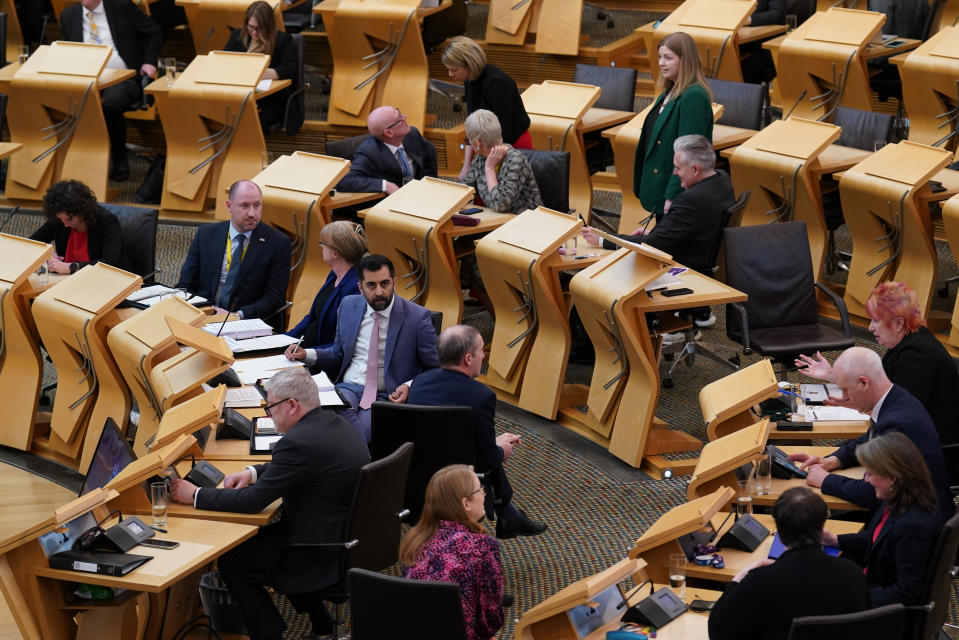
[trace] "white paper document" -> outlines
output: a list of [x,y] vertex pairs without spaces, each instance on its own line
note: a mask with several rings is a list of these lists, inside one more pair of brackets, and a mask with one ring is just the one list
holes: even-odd
[[844,407],[824,406],[807,406],[804,407],[802,412],[806,421],[869,421],[871,416],[859,412],[854,409]]
[[345,406],[345,404],[339,395],[335,390],[334,386],[325,372],[321,372],[312,376],[318,388],[321,406],[328,407],[336,407]]
[[151,307],[164,299],[171,297],[177,297],[187,301],[194,305],[203,305],[207,303],[207,299],[200,296],[193,295],[185,291],[168,287],[164,285],[152,285],[141,289],[130,294],[127,299]]
[[270,446],[282,438],[282,435],[263,435],[261,436],[254,436],[254,447],[256,451],[268,452],[270,450]]
[[258,82],[256,86],[256,92],[263,92],[268,91],[271,87],[272,83],[272,79],[263,79]]
[[800,385],[800,393],[807,401],[816,402],[824,402],[828,396],[838,397],[842,397],[842,391],[837,385],[830,383],[810,383]]
[[258,318],[230,321],[223,323],[213,323],[204,325],[203,329],[209,333],[238,340],[263,336],[268,336],[272,334],[272,328],[262,320]]
[[283,348],[285,349],[288,345],[297,343],[298,339],[284,334],[276,334],[238,340],[228,339],[228,344],[234,353],[239,353]]
[[232,367],[243,384],[252,384],[261,379],[268,379],[284,368],[303,366],[301,362],[288,360],[283,354],[278,355],[245,359],[235,361]]
[[225,407],[234,408],[253,408],[261,406],[263,398],[256,388],[252,387],[229,388],[226,393]]

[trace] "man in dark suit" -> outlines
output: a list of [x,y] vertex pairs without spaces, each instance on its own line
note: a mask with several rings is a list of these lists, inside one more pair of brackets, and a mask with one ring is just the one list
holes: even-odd
[[[507,433],[496,436],[494,425],[496,398],[491,389],[474,379],[480,374],[484,353],[484,342],[477,329],[466,325],[456,325],[442,332],[437,342],[437,350],[440,367],[424,372],[415,378],[409,394],[409,404],[434,406],[455,405],[469,405],[472,409],[476,458],[476,470],[485,474],[484,483],[494,490],[486,493],[486,514],[491,518],[496,514],[496,536],[502,539],[512,538],[518,535],[530,536],[546,532],[547,524],[530,520],[524,511],[518,509],[511,503],[512,489],[503,466],[521,441],[518,435]],[[494,494],[497,502],[493,504]]]
[[786,490],[776,501],[773,512],[777,533],[786,549],[777,560],[763,559],[748,566],[733,578],[709,615],[709,637],[713,640],[778,640],[788,637],[793,618],[814,615],[833,615],[858,612],[869,608],[867,583],[861,569],[852,561],[827,555],[819,545],[828,511],[825,502],[817,495],[804,486]]
[[419,179],[425,176],[437,177],[436,151],[432,143],[422,137],[419,131],[407,123],[406,117],[396,107],[382,106],[372,111],[368,117],[368,128],[372,136],[358,147],[349,171],[335,187],[341,191],[354,192],[384,192],[391,194],[404,184],[404,180]]
[[126,125],[122,114],[141,97],[141,75],[156,78],[156,62],[164,39],[160,27],[128,0],[83,0],[78,4],[66,7],[59,19],[63,39],[75,42],[105,44],[113,47],[113,52],[107,64],[108,68],[133,69],[139,72],[133,77],[101,91],[102,107],[111,145],[111,163],[110,180],[123,182],[130,177],[126,152]]
[[[338,578],[338,553],[333,546],[321,562],[296,562],[295,552],[282,553],[289,543],[338,542],[342,533],[361,468],[369,461],[367,447],[349,424],[339,417],[320,408],[317,387],[305,368],[284,369],[267,381],[267,412],[282,437],[275,445],[270,463],[251,466],[224,479],[224,489],[201,489],[185,480],[174,480],[171,489],[174,500],[202,509],[256,514],[278,498],[284,499],[280,520],[260,529],[256,536],[223,555],[218,562],[220,573],[239,604],[252,640],[279,640],[286,626],[263,586],[276,583],[279,575],[284,590],[299,594],[315,591],[333,584]],[[321,600],[291,596],[294,606],[310,614],[314,634],[332,632],[332,622]]]
[[231,186],[226,204],[230,214],[230,221],[202,225],[195,234],[176,286],[207,299],[220,310],[236,312],[242,318],[271,318],[284,304],[290,275],[291,245],[289,237],[261,221],[262,197],[259,187],[251,181],[238,181]]
[[868,509],[875,509],[880,502],[873,487],[863,479],[850,478],[829,472],[858,465],[855,454],[856,447],[871,438],[888,432],[897,431],[905,435],[915,444],[927,464],[938,498],[940,513],[946,519],[956,511],[949,488],[948,474],[938,434],[926,409],[908,391],[890,382],[883,369],[881,359],[875,351],[861,347],[852,347],[841,354],[833,366],[835,384],[843,390],[842,398],[833,398],[834,403],[848,406],[871,416],[871,425],[867,432],[858,438],[850,440],[825,458],[799,453],[790,455],[790,459],[802,463],[801,467],[807,471],[807,484],[820,488],[824,494],[836,496]]
[[362,296],[347,296],[340,304],[335,338],[332,345],[318,350],[295,350],[288,356],[292,359],[303,360],[312,368],[338,372],[334,381],[337,389],[351,405],[340,413],[357,428],[367,443],[371,440],[370,407],[373,401],[406,402],[411,380],[421,372],[438,366],[435,343],[436,338],[429,311],[394,294],[395,276],[393,263],[383,255],[371,254],[361,259],[357,266]]

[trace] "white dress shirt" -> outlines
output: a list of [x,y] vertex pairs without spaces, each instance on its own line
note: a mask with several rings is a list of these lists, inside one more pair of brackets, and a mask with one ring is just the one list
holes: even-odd
[[[224,248],[224,252],[218,284],[213,300],[214,304],[219,298],[223,287],[225,283],[229,268],[228,259],[228,253]],[[252,234],[252,230],[244,232],[241,232],[235,229],[231,222],[228,228],[228,232],[231,247],[235,246],[237,236],[241,235],[245,236],[243,256],[249,248]],[[237,315],[242,318],[242,314],[237,311]]]
[[[389,150],[391,154],[400,166],[402,166],[396,154],[398,149],[402,149],[406,157],[407,161],[410,165],[411,171],[413,170],[412,162],[408,153],[407,153],[402,145],[395,146],[385,142],[383,143]],[[385,192],[386,188],[387,180],[383,179],[382,181],[381,190]],[[398,187],[403,187],[401,183]]]
[[[127,69],[128,67],[116,49],[102,2],[91,11],[81,7],[83,15],[83,43],[89,43],[109,45],[113,51],[106,65],[108,68],[121,69]],[[93,21],[96,25],[96,34],[91,27],[91,12]]]
[[[367,303],[364,315],[359,328],[355,343],[351,362],[344,374],[343,381],[365,387],[366,381],[366,372],[370,341],[371,328],[374,320],[373,315],[374,309]],[[378,350],[378,364],[377,381],[378,391],[386,390],[384,371],[385,354],[390,315],[396,294],[385,309],[380,312]]]

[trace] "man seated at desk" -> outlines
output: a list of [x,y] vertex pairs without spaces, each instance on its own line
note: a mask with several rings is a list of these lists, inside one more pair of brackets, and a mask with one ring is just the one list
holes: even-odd
[[472,409],[477,470],[485,474],[484,484],[493,489],[486,492],[485,508],[487,517],[496,516],[496,536],[501,539],[537,535],[546,531],[548,525],[529,519],[524,511],[517,509],[512,503],[512,489],[503,466],[512,454],[515,446],[520,444],[520,436],[506,432],[496,437],[494,425],[496,398],[492,390],[475,379],[480,373],[484,355],[484,341],[476,328],[465,325],[456,325],[443,331],[436,342],[440,367],[424,372],[415,378],[409,394],[409,404],[430,406],[469,405]]
[[824,500],[806,487],[795,487],[784,492],[777,500],[773,508],[776,531],[786,549],[777,560],[763,559],[748,566],[733,578],[709,615],[709,637],[713,640],[778,640],[788,637],[793,618],[814,615],[834,615],[858,612],[869,608],[867,582],[861,569],[852,561],[827,555],[822,549],[821,540],[828,511]]
[[259,318],[268,319],[283,307],[290,276],[291,244],[288,236],[261,221],[262,193],[254,182],[243,180],[233,184],[230,188],[226,203],[231,220],[201,226],[195,234],[176,286],[207,299],[221,311],[227,310],[238,314],[242,318]]
[[[280,521],[261,528],[257,535],[222,556],[218,561],[220,574],[240,606],[251,638],[255,640],[281,640],[285,625],[264,586],[276,583],[276,571],[284,570],[280,582],[301,592],[318,590],[334,583],[338,577],[338,551],[331,546],[328,562],[296,565],[292,553],[281,554],[289,543],[339,542],[361,468],[370,461],[366,445],[349,424],[336,414],[320,409],[317,385],[303,367],[283,369],[266,382],[267,396],[266,411],[283,437],[275,444],[270,463],[256,465],[224,478],[224,489],[201,489],[185,480],[172,480],[172,495],[175,500],[202,509],[248,513],[258,513],[278,498],[284,498]],[[332,633],[333,622],[321,600],[291,595],[291,601],[298,610],[309,613],[315,634]],[[290,567],[302,566],[302,574],[290,573]]]
[[[674,143],[674,172],[679,178],[683,190],[673,201],[668,211],[650,232],[644,226],[634,231],[633,235],[620,236],[625,240],[636,243],[644,243],[669,254],[679,263],[708,275],[712,275],[711,253],[718,234],[722,232],[723,213],[737,200],[728,174],[715,168],[715,153],[709,140],[697,134],[678,137]],[[702,327],[712,326],[716,320],[707,306],[692,310],[696,325]],[[601,238],[588,227],[584,227],[582,234],[591,246],[600,246]],[[683,333],[663,334],[664,345],[684,340]],[[620,247],[602,238],[602,247],[615,250]]]
[[334,380],[337,389],[351,405],[340,413],[354,425],[367,443],[371,438],[370,407],[374,401],[406,402],[411,380],[421,372],[439,366],[436,351],[436,337],[429,310],[394,294],[395,276],[393,263],[383,255],[371,254],[362,258],[357,265],[362,295],[345,297],[340,304],[334,344],[321,349],[295,350],[288,355],[289,359],[305,361],[311,368],[339,372]]
[[101,93],[102,107],[110,141],[111,157],[109,178],[122,183],[130,177],[126,148],[126,123],[123,115],[142,95],[140,75],[156,78],[157,72],[156,64],[163,41],[163,34],[156,22],[128,0],[83,0],[64,9],[59,19],[63,40],[112,46],[112,53],[106,65],[107,68],[136,70],[140,74],[105,89]]
[[843,396],[834,400],[871,416],[871,424],[867,432],[858,438],[850,440],[825,458],[798,452],[789,456],[791,460],[799,461],[807,472],[807,485],[819,487],[824,494],[835,496],[868,509],[875,509],[880,502],[873,487],[863,479],[855,479],[829,472],[858,465],[855,454],[857,446],[875,436],[894,431],[902,432],[917,446],[927,464],[938,498],[940,512],[946,519],[956,511],[949,487],[950,483],[938,434],[928,413],[919,401],[903,388],[890,382],[883,369],[880,357],[875,351],[861,347],[852,347],[842,353],[833,365],[834,383],[842,389]]

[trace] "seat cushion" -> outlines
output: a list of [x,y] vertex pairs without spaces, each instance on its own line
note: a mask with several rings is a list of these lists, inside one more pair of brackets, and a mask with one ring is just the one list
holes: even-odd
[[777,359],[792,359],[799,353],[810,353],[820,350],[841,350],[855,345],[853,340],[845,336],[841,331],[823,323],[808,324],[750,330],[750,346],[763,355]]

